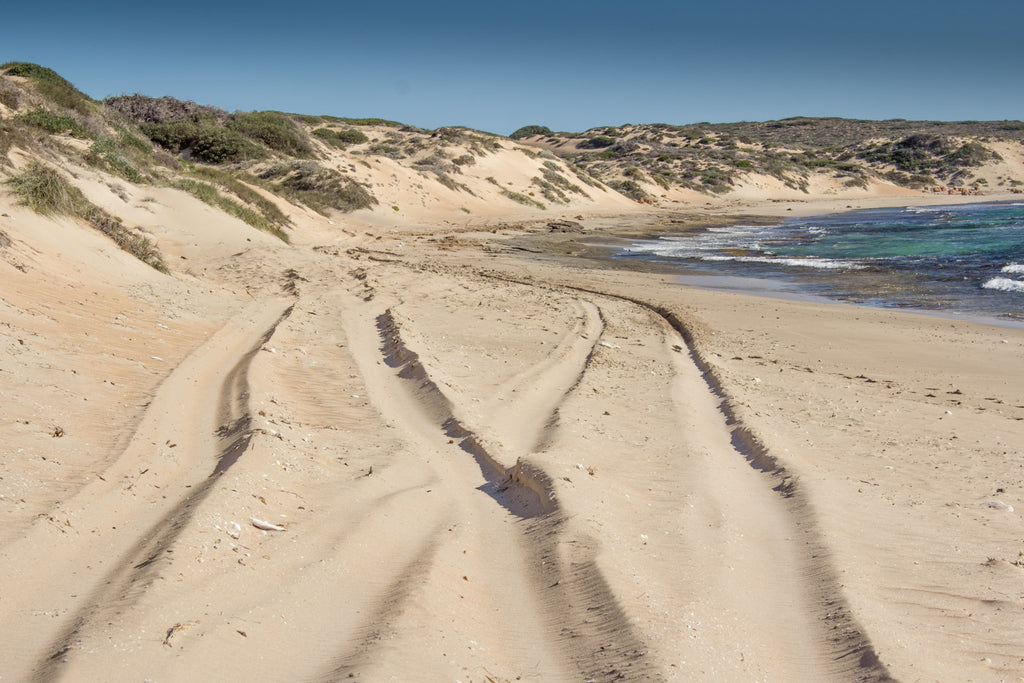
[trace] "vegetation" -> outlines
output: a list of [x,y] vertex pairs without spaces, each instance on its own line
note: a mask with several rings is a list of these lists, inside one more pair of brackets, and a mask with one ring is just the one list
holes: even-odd
[[614,181],[608,185],[625,196],[638,201],[647,200],[650,196],[639,184],[632,180],[625,180],[623,181]]
[[999,160],[1001,156],[977,142],[956,143],[951,137],[931,134],[915,134],[894,142],[888,142],[868,147],[859,153],[859,157],[874,164],[882,164],[894,167],[895,171],[886,176],[894,182],[913,187],[935,183],[932,174],[949,176],[968,168],[980,166],[990,160]]
[[519,140],[523,138],[539,136],[549,136],[553,134],[549,128],[539,125],[529,125],[520,128],[512,133],[509,137],[513,140]]
[[312,135],[322,140],[328,144],[341,149],[345,149],[350,145],[362,144],[368,142],[369,138],[363,133],[353,128],[342,130],[338,130],[324,127],[312,130]]
[[667,189],[679,187],[715,194],[729,192],[743,175],[754,174],[773,176],[792,189],[807,191],[812,175],[830,176],[846,186],[866,188],[871,178],[915,188],[936,184],[959,185],[970,179],[969,169],[1000,158],[986,143],[995,139],[1024,141],[1024,122],[925,122],[795,118],[775,122],[671,126],[663,124],[604,127],[577,134],[559,133],[548,136],[541,144],[556,146],[562,158],[585,184],[600,179],[633,198],[648,183]]
[[582,149],[597,149],[606,148],[616,143],[616,138],[605,135],[600,135],[586,139],[577,144],[577,148]]
[[190,193],[202,201],[223,211],[241,220],[251,226],[274,235],[285,242],[289,242],[288,235],[264,216],[256,211],[220,194],[215,187],[206,183],[190,179],[178,179],[172,183],[172,186]]
[[84,138],[93,137],[92,133],[83,126],[76,117],[59,114],[46,109],[36,109],[15,117],[18,121],[53,134],[69,134],[75,137]]
[[275,164],[252,179],[254,181],[290,200],[301,203],[324,215],[331,209],[348,212],[373,206],[379,202],[365,188],[336,170],[324,167],[312,161],[294,161]]
[[140,130],[155,143],[175,154],[181,154],[188,159],[193,159],[206,163],[217,164],[265,158],[266,152],[236,131],[211,123],[181,120],[158,123],[140,123]]
[[501,193],[506,197],[521,204],[537,208],[542,210],[546,208],[545,205],[522,193],[512,191],[502,188]]
[[54,168],[32,161],[24,170],[8,179],[6,183],[19,198],[20,203],[43,215],[67,215],[83,220],[113,240],[120,248],[161,272],[168,271],[161,255],[154,243],[137,229],[133,231],[123,226],[120,221],[86,199],[79,189],[68,183]]
[[123,147],[110,137],[102,137],[95,141],[86,157],[86,161],[92,165],[112,173],[134,183],[141,183],[146,181],[145,177],[132,163],[127,157]]
[[276,225],[283,227],[289,226],[291,221],[274,202],[268,199],[255,189],[239,180],[230,173],[214,167],[204,166],[194,166],[189,169],[190,174],[196,177],[213,182],[234,195],[242,201],[257,208],[266,218]]
[[95,103],[86,95],[78,90],[69,82],[52,70],[33,63],[23,62],[8,62],[0,66],[0,70],[7,75],[24,77],[33,83],[37,92],[50,102],[58,107],[74,111],[83,114],[89,114],[95,111]]
[[167,96],[156,98],[136,94],[127,96],[109,97],[103,100],[104,104],[132,121],[139,123],[165,123],[171,121],[196,121],[215,122],[227,120],[228,113],[222,109],[201,105]]
[[293,157],[304,158],[312,158],[312,151],[305,135],[286,115],[278,112],[262,111],[263,112],[241,113],[232,115],[226,123],[227,129],[238,133],[243,137],[260,142],[273,150]]
[[358,126],[377,126],[404,129],[411,128],[399,122],[376,118],[348,118],[329,116],[324,116],[319,119],[326,122],[334,122]]
[[15,90],[6,88],[0,88],[0,103],[12,110],[16,110],[20,103],[20,98],[18,94]]

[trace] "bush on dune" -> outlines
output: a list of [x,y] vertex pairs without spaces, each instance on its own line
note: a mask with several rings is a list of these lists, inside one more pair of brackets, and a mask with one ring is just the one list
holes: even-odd
[[294,157],[305,158],[312,158],[312,151],[305,136],[289,117],[279,112],[263,111],[257,112],[235,114],[225,123],[228,129],[239,133],[243,136],[260,142],[271,149]]
[[349,145],[361,144],[369,141],[369,138],[363,133],[355,129],[340,130],[336,130],[328,128],[318,128],[312,132],[312,135],[335,147],[344,149]]

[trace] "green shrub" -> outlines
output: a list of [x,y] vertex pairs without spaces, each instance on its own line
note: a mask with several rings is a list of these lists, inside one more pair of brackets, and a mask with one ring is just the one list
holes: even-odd
[[192,157],[200,161],[213,164],[218,164],[249,159],[260,159],[265,157],[266,153],[251,142],[243,138],[236,132],[228,129],[209,126],[199,126],[199,134],[192,147]]
[[18,197],[20,203],[43,215],[68,215],[85,221],[110,238],[123,250],[161,272],[167,271],[161,255],[155,244],[146,236],[125,228],[120,221],[87,200],[79,189],[71,185],[54,169],[37,162],[31,162],[22,172],[9,178],[6,182]]
[[172,121],[163,123],[140,123],[140,130],[155,143],[175,154],[186,152],[193,158],[204,163],[218,164],[266,157],[266,152],[233,130],[206,123],[197,123],[193,121]]
[[259,142],[276,151],[296,157],[308,158],[313,155],[303,132],[285,115],[279,112],[265,111],[234,115],[228,121],[226,125],[229,130],[235,131],[248,138]]
[[333,146],[344,149],[349,145],[366,143],[370,139],[363,133],[355,129],[339,130],[341,131],[328,128],[319,128],[311,132],[314,136]]
[[508,137],[513,140],[517,140],[528,137],[542,136],[543,135],[549,136],[553,134],[549,128],[539,125],[530,125],[519,128]]
[[623,181],[610,182],[609,186],[625,196],[637,201],[648,199],[650,196],[639,184],[632,180],[625,180]]
[[121,130],[118,136],[118,142],[124,147],[128,147],[133,148],[137,151],[147,155],[151,154],[153,150],[151,145],[140,138],[133,135],[127,131]]
[[76,137],[83,138],[92,137],[92,133],[83,127],[77,119],[71,116],[61,115],[45,109],[36,109],[17,116],[16,120],[51,133],[58,134],[68,133]]
[[143,183],[145,179],[141,172],[137,169],[126,159],[120,146],[110,138],[103,137],[94,142],[86,156],[86,161],[95,166],[111,172],[133,183]]
[[976,142],[967,142],[958,149],[946,156],[946,162],[952,166],[961,167],[976,167],[981,165],[990,160],[1001,160],[1002,156]]
[[616,143],[616,139],[609,136],[601,135],[582,141],[576,145],[578,149],[599,149],[608,147]]
[[194,145],[199,136],[199,126],[194,121],[178,121],[155,123],[149,123],[145,122],[140,124],[140,130],[154,143],[175,154]]

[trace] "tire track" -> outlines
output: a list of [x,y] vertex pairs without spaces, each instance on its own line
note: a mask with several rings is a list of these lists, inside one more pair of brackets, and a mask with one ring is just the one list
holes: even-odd
[[[595,546],[586,539],[568,539],[567,517],[558,503],[551,481],[543,470],[522,457],[513,467],[504,466],[490,451],[478,432],[470,429],[456,416],[456,408],[431,378],[418,355],[407,346],[391,309],[377,315],[376,322],[381,354],[390,372],[380,378],[382,384],[390,385],[391,397],[400,394],[426,418],[422,426],[408,425],[413,434],[432,429],[448,437],[451,445],[472,457],[484,482],[476,488],[486,493],[507,512],[526,521],[509,538],[507,528],[501,531],[506,537],[489,539],[491,543],[514,546],[523,558],[522,565],[528,568],[524,580],[548,633],[532,634],[536,646],[548,641],[554,642],[566,664],[585,680],[660,679],[657,670],[645,657],[646,649],[597,566]],[[530,413],[522,419],[549,425],[565,394],[572,391],[584,371],[599,336],[600,312],[591,304],[583,307],[590,313],[584,326],[593,336],[582,353],[578,349],[556,364],[559,377],[552,379],[551,370],[535,372],[539,384],[564,387],[545,414]],[[373,367],[370,359],[364,360],[363,367]],[[533,425],[521,424],[524,430]],[[570,553],[561,550],[571,546]]]
[[[263,344],[270,340],[279,324],[291,313],[293,307],[288,307],[241,357],[226,374],[221,384],[218,398],[217,415],[221,425],[218,429],[218,451],[212,472],[196,484],[140,535],[134,544],[115,561],[113,568],[104,575],[48,646],[34,668],[32,680],[49,681],[59,676],[69,653],[93,625],[130,609],[133,603],[159,575],[159,561],[179,537],[201,504],[209,495],[221,475],[231,467],[247,449],[252,438],[251,419],[248,413],[248,370],[253,358]],[[182,424],[181,429],[189,429],[192,425]],[[196,396],[197,403],[202,403],[202,396]]]
[[578,384],[604,329],[603,317],[599,308],[589,301],[575,300],[579,318],[576,323],[564,336],[548,358],[503,384],[489,402],[488,433],[510,460],[544,450],[557,427],[558,407],[564,399]]
[[397,627],[397,621],[404,611],[407,602],[411,600],[417,587],[426,583],[440,543],[440,536],[445,524],[434,528],[416,550],[412,557],[397,573],[396,577],[384,592],[375,602],[375,608],[358,629],[359,635],[356,643],[326,666],[324,672],[315,679],[326,681],[333,681],[345,678],[357,678],[360,673],[359,668],[374,662],[373,654],[382,642],[393,634]]
[[[717,371],[698,347],[688,326],[676,313],[664,307],[636,298],[588,288],[564,285],[547,285],[556,290],[577,292],[586,295],[608,298],[637,306],[656,315],[679,341],[710,391],[719,401],[719,409],[730,431],[733,449],[754,469],[765,477],[772,491],[777,494],[799,537],[798,544],[803,547],[801,573],[805,590],[814,608],[819,629],[819,636],[832,661],[835,675],[863,681],[888,681],[892,679],[885,664],[880,660],[868,635],[853,614],[842,592],[840,579],[831,561],[828,547],[817,527],[811,503],[799,481],[770,450],[758,433],[740,418],[734,403]],[[530,286],[537,286],[495,273],[481,274],[495,280]]]

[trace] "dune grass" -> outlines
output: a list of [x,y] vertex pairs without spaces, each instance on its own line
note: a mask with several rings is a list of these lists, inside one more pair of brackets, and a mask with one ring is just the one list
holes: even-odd
[[334,169],[324,167],[312,161],[294,161],[279,163],[252,177],[252,181],[291,201],[301,203],[323,215],[327,215],[330,209],[346,212],[372,207],[379,201],[363,186]]
[[279,227],[275,225],[262,214],[227,197],[221,195],[215,187],[207,183],[187,178],[182,178],[173,182],[170,186],[186,191],[202,201],[235,217],[255,228],[276,236],[287,244],[290,240],[289,236]]
[[267,220],[279,227],[284,228],[291,225],[291,221],[279,207],[250,186],[242,182],[229,172],[209,166],[196,165],[188,169],[191,175],[213,182],[232,194],[245,203],[255,207]]
[[68,215],[84,221],[110,238],[122,249],[158,271],[167,273],[167,268],[157,247],[148,237],[123,226],[121,221],[87,200],[80,190],[65,180],[56,169],[37,162],[32,162],[24,170],[5,181],[22,204],[43,216]]
[[76,111],[81,114],[91,114],[97,110],[97,105],[86,95],[77,89],[68,81],[52,70],[33,63],[23,62],[8,62],[0,65],[0,70],[10,76],[18,76],[28,78],[33,84],[38,92],[51,102],[59,107]]

